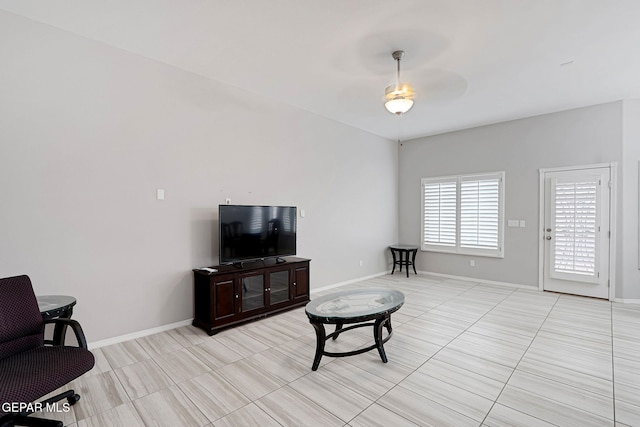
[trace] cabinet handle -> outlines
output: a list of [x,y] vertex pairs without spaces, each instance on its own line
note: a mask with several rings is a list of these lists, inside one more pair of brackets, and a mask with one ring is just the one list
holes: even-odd
[[237,293],[235,296],[236,299],[239,299],[239,295]]
[[295,286],[297,286],[297,283],[295,282],[292,284]]

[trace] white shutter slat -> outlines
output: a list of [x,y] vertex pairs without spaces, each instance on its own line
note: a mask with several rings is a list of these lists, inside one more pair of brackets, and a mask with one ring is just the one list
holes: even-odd
[[456,241],[456,216],[457,194],[457,185],[455,180],[423,184],[424,192],[424,201],[423,244],[450,247],[455,247]]
[[555,209],[554,220],[555,230],[554,253],[555,260],[554,269],[556,273],[565,273],[592,276],[596,276],[597,236],[597,195],[598,183],[596,179],[591,181],[573,182],[555,182]]
[[499,210],[500,178],[490,178],[490,179],[468,180],[463,179],[461,183],[460,198],[460,247],[490,249],[499,249]]

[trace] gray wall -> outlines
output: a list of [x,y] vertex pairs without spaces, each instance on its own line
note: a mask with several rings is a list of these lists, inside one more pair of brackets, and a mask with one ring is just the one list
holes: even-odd
[[621,226],[623,231],[619,241],[622,252],[618,258],[621,264],[622,277],[621,292],[625,299],[640,299],[639,220],[639,186],[640,148],[640,100],[629,100],[623,102],[623,156],[621,172],[622,178],[621,199]]
[[[311,258],[311,288],[383,272],[387,267],[384,248],[397,239],[397,144],[326,119],[127,52],[0,11],[0,156],[2,163],[0,170],[0,277],[29,273],[37,294],[71,294],[79,301],[73,316],[82,322],[90,343],[192,318],[192,268],[217,263],[217,206],[229,198],[236,204],[294,205],[306,211],[306,218],[298,218],[298,256]],[[166,190],[166,201],[155,200],[158,187]]]
[[[506,170],[505,187],[505,219],[526,220],[526,228],[505,228],[505,259],[426,252],[418,252],[417,267],[426,271],[538,287],[538,275],[539,169],[613,162],[622,162],[622,103],[618,102],[534,117],[413,140],[399,144],[399,236],[402,243],[420,244],[420,196],[421,178],[435,176]],[[470,267],[470,259],[475,259],[475,267]],[[618,265],[618,276],[621,271]]]

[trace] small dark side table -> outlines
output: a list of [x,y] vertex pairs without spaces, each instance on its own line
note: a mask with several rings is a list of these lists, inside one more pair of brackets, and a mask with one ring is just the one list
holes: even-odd
[[406,268],[406,276],[409,277],[409,266],[412,266],[415,274],[417,274],[415,267],[415,259],[417,254],[418,248],[417,246],[401,245],[393,245],[389,246],[393,259],[393,266],[391,274],[393,274],[395,270],[396,265],[400,266],[399,270],[401,273],[403,264]]
[[[74,297],[62,295],[42,295],[36,297],[41,314],[44,321],[59,318],[67,319],[71,318],[73,312],[73,308],[76,304],[76,300]],[[64,325],[59,324],[54,326],[53,339],[51,340],[45,340],[45,344],[54,345],[64,345],[65,339],[65,329]]]

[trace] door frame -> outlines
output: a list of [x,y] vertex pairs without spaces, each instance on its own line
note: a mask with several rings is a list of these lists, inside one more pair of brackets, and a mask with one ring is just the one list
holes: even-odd
[[599,168],[609,168],[610,172],[609,223],[611,235],[609,239],[609,291],[608,300],[612,302],[615,298],[616,279],[616,241],[617,229],[616,225],[617,221],[616,215],[617,207],[617,162],[605,163],[562,167],[550,168],[539,168],[539,200],[538,257],[538,282],[540,291],[544,291],[544,271],[545,255],[544,250],[545,206],[545,177],[547,172],[562,172],[580,170],[585,170]]

